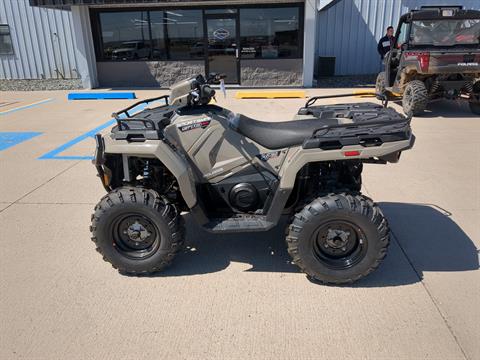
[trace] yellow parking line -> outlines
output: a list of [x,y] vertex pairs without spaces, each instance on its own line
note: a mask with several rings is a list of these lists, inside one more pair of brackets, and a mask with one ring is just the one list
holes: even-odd
[[306,92],[302,90],[278,91],[254,91],[246,90],[244,91],[237,91],[235,98],[240,99],[248,99],[248,98],[252,99],[269,98],[269,99],[276,98],[306,98]]
[[375,90],[355,90],[354,93],[355,97],[359,98],[366,97],[374,97],[376,93],[375,94]]

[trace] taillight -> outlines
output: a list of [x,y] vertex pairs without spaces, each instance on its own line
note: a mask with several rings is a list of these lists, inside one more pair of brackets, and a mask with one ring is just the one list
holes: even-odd
[[420,63],[420,67],[422,72],[427,72],[429,67],[429,62],[430,54],[428,53],[421,53],[419,54],[418,55],[418,59]]
[[405,60],[415,60],[419,61],[421,71],[423,72],[427,72],[429,67],[430,53],[426,52],[406,52],[405,55]]
[[360,155],[360,152],[358,151],[346,151],[343,153],[345,157],[358,156]]

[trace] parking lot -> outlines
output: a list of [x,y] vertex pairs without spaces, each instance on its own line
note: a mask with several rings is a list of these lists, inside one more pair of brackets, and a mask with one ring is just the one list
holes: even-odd
[[[99,256],[90,240],[90,214],[104,192],[90,159],[94,149],[93,133],[109,130],[112,123],[110,114],[136,100],[67,101],[67,91],[0,93],[0,335],[0,359],[181,359],[185,358],[226,359],[382,359],[386,358],[419,359],[480,359],[480,276],[479,265],[480,229],[480,119],[469,112],[467,104],[443,102],[433,103],[424,117],[413,119],[412,126],[417,139],[413,149],[403,153],[399,164],[366,165],[363,180],[365,193],[379,203],[389,220],[393,233],[389,254],[380,268],[367,278],[352,286],[332,287],[313,284],[289,262],[283,234],[283,225],[267,233],[213,236],[196,227],[187,217],[187,247],[166,272],[150,277],[123,277]],[[251,117],[274,121],[289,120],[306,99],[240,100],[234,98],[235,90],[229,90],[227,98],[218,95],[218,104]],[[350,89],[309,89],[308,95],[351,92]],[[136,90],[138,99],[161,95],[164,91]],[[378,101],[373,98],[353,97],[323,102]]]

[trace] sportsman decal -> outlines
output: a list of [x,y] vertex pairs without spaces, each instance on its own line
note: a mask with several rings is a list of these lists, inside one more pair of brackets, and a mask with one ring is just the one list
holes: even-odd
[[180,131],[184,132],[195,129],[199,128],[203,129],[209,126],[210,122],[211,122],[211,118],[207,117],[202,118],[196,119],[178,124],[177,127]]

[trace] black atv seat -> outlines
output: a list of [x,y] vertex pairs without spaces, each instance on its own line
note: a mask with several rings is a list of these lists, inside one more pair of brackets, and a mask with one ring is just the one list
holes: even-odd
[[312,136],[314,131],[325,126],[339,125],[338,119],[332,118],[326,118],[322,119],[313,117],[309,119],[288,121],[276,122],[261,121],[253,119],[241,114],[236,114],[230,121],[231,127],[236,131],[268,149],[279,149],[302,144],[304,140]]

